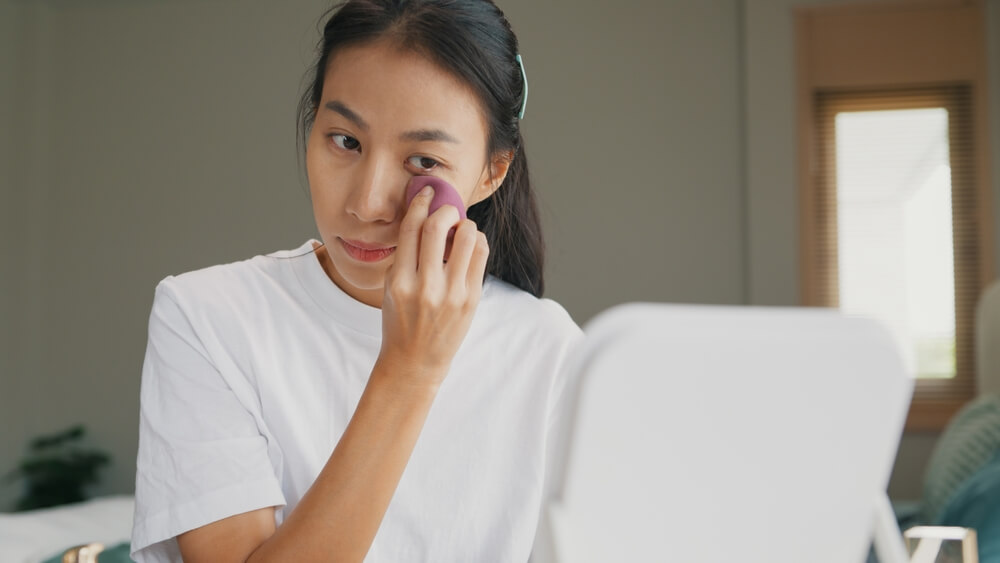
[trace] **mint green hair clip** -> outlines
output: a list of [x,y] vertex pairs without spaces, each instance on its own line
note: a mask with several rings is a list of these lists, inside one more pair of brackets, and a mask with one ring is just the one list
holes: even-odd
[[523,81],[524,89],[523,93],[522,104],[518,117],[519,119],[523,119],[525,111],[526,104],[528,93],[528,83],[524,66],[522,58],[520,54],[516,54],[516,61],[518,62],[521,72]]

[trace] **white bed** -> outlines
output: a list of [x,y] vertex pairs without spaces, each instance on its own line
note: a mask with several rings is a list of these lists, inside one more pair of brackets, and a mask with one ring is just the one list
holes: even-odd
[[0,513],[0,563],[38,563],[59,554],[69,548],[77,545],[98,542],[110,547],[128,541],[131,533],[135,497],[129,495],[103,497],[75,504],[18,513]]

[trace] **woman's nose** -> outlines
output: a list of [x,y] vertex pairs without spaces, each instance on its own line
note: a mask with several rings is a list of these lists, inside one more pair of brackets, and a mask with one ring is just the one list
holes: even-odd
[[347,212],[364,222],[381,222],[390,223],[396,220],[401,208],[401,202],[404,197],[405,185],[409,175],[401,171],[393,169],[385,159],[371,154],[362,163],[351,193],[347,201]]

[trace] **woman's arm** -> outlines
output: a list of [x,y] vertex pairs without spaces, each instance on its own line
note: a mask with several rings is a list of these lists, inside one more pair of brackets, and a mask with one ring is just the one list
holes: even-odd
[[400,385],[398,375],[377,364],[348,427],[315,482],[283,524],[275,531],[273,508],[258,510],[228,518],[180,535],[178,541],[186,562],[263,561],[361,561],[368,550],[404,470],[436,393],[434,389]]
[[426,190],[413,203],[402,221],[396,259],[387,276],[383,310],[383,345],[352,419],[317,479],[282,525],[275,529],[272,507],[229,517],[178,536],[179,547],[186,562],[212,561],[264,562],[269,561],[361,561],[367,553],[412,452],[437,391],[468,329],[480,297],[488,250],[485,238],[471,221],[460,222],[447,264],[443,260],[447,232],[459,221],[457,210],[447,205],[427,217],[432,191]]

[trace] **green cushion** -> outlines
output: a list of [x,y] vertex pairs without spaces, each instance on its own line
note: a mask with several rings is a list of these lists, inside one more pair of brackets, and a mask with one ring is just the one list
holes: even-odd
[[1000,455],[997,455],[984,467],[963,484],[942,511],[940,518],[935,524],[945,526],[956,526],[975,529],[977,533],[979,556],[979,563],[1000,563]]
[[925,478],[923,499],[924,519],[929,522],[938,521],[945,506],[964,483],[995,457],[1000,450],[1000,395],[984,394],[966,405],[951,421],[940,438],[930,460]]

